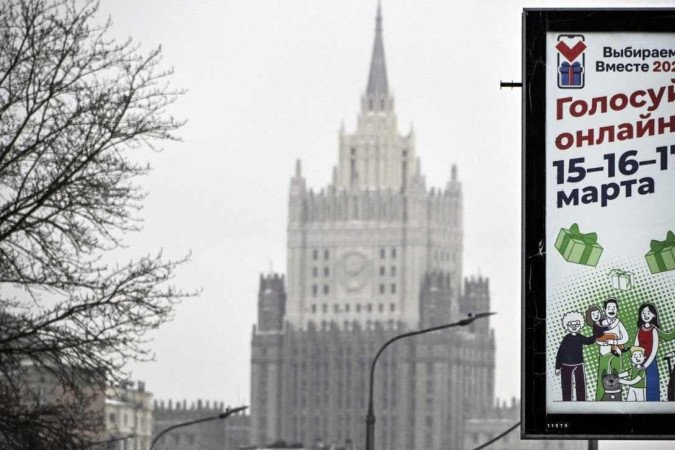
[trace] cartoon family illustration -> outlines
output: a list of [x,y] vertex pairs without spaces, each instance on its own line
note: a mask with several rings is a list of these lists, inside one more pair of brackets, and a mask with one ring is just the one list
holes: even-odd
[[[593,304],[585,311],[585,316],[576,311],[567,312],[562,318],[563,327],[567,332],[558,349],[555,365],[555,374],[561,378],[562,401],[573,401],[573,392],[577,401],[586,401],[586,380],[584,368],[583,349],[585,345],[598,345],[598,364],[595,401],[622,401],[623,386],[627,387],[627,401],[660,401],[660,378],[656,359],[660,342],[667,342],[675,339],[675,328],[668,332],[661,330],[656,306],[651,303],[644,303],[638,308],[637,331],[632,346],[628,348],[629,334],[618,316],[619,310],[619,299],[611,297],[603,301],[602,308]],[[630,351],[631,367],[624,368],[622,354]],[[580,332],[585,322],[593,331],[591,336],[585,336]],[[669,385],[668,400],[675,400],[674,396]]]

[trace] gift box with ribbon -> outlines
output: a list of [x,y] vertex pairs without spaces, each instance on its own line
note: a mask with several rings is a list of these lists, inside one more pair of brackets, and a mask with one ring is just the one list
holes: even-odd
[[622,290],[626,291],[632,289],[633,279],[633,273],[619,269],[612,269],[609,274],[612,286],[615,289]]
[[556,240],[555,246],[566,261],[595,267],[598,262],[603,249],[597,242],[597,233],[581,233],[577,224],[575,223],[568,229],[561,228]]
[[652,240],[650,243],[650,251],[645,256],[648,265],[652,274],[673,270],[675,270],[675,235],[672,231],[668,231],[665,241]]
[[582,82],[581,77],[583,70],[579,62],[575,62],[571,64],[567,62],[563,62],[560,67],[559,70],[561,77],[561,85],[566,86],[581,86]]

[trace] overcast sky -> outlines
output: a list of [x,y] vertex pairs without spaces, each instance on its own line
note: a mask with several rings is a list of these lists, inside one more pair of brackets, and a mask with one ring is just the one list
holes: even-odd
[[[259,273],[285,270],[287,188],[296,157],[301,159],[309,185],[319,189],[330,182],[331,168],[337,161],[337,134],[342,120],[352,132],[366,80],[374,32],[375,0],[322,1],[312,0],[228,1],[163,0],[102,1],[101,18],[111,14],[115,36],[135,38],[147,50],[161,44],[166,65],[175,67],[174,84],[189,91],[173,108],[174,115],[189,120],[181,132],[184,142],[167,145],[161,154],[143,153],[155,170],[142,181],[149,193],[144,209],[145,231],[127,238],[131,255],[163,248],[168,256],[178,257],[192,251],[192,262],[181,270],[175,282],[186,287],[203,287],[203,296],[178,306],[174,321],[153,334],[157,362],[133,366],[134,377],[144,380],[157,399],[207,399],[247,405],[249,396],[251,326],[255,323]],[[383,0],[384,40],[388,73],[402,133],[415,126],[417,149],[428,186],[445,186],[452,162],[457,164],[464,191],[464,274],[489,276],[493,309],[499,313],[491,322],[497,337],[496,394],[503,399],[519,395],[520,349],[520,90],[499,90],[499,79],[521,81],[521,14],[523,6],[673,6],[673,2],[534,2],[504,1],[482,2]]]

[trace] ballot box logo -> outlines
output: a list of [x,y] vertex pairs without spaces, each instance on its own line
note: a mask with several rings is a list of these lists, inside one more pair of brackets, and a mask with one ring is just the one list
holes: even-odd
[[580,89],[584,87],[585,81],[585,52],[587,46],[583,35],[559,35],[557,41],[555,48],[557,51],[558,83],[558,87],[564,89]]

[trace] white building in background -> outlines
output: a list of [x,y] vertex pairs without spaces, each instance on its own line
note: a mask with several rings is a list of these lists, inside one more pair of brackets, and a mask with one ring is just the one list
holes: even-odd
[[153,397],[151,393],[146,391],[144,382],[139,381],[134,388],[133,383],[124,383],[118,386],[109,388],[106,394],[104,410],[107,448],[118,450],[149,450],[152,441],[153,425]]

